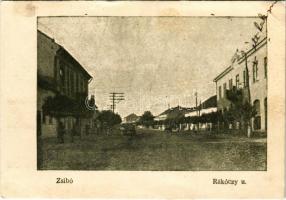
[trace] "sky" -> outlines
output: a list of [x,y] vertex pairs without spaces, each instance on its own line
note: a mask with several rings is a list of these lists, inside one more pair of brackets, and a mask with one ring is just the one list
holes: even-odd
[[48,35],[70,52],[94,78],[89,85],[89,94],[94,94],[97,106],[101,110],[110,108],[109,92],[124,92],[125,100],[118,103],[115,111],[124,117],[132,113],[139,115],[148,110],[157,115],[170,107],[180,106],[191,107],[195,105],[195,91],[198,95],[198,101],[203,101],[216,94],[213,79],[231,64],[231,59],[237,49],[244,50],[249,49],[251,38],[257,31],[253,24],[255,21],[260,22],[260,18],[194,17],[40,17],[38,21],[38,29]]

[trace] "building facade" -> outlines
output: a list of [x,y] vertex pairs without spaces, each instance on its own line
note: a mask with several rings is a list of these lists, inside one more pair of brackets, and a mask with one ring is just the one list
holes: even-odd
[[[217,100],[216,95],[214,95],[205,100],[202,104],[197,107],[193,107],[189,112],[185,113],[185,117],[187,118],[190,117],[198,117],[209,114],[218,112],[217,111]],[[202,123],[193,123],[189,122],[184,125],[186,131],[187,130],[198,130],[196,129],[203,130],[212,130],[214,125],[211,122],[207,123],[208,122]]]
[[[222,111],[229,109],[230,105],[230,101],[226,97],[226,92],[231,89],[236,88],[242,89],[244,96],[247,96],[250,101],[251,105],[254,105],[256,112],[256,116],[252,120],[252,126],[253,130],[259,130],[263,131],[267,130],[267,38],[265,37],[259,41],[253,48],[237,57],[233,63],[215,78],[217,98],[218,110]],[[249,92],[246,91],[249,89]]]
[[[48,97],[53,97],[58,94],[66,97],[75,101],[77,101],[79,97],[88,97],[88,85],[92,78],[90,74],[85,70],[73,56],[60,45],[55,42],[55,40],[38,30],[37,37],[37,75],[37,131],[43,136],[56,136],[57,120],[53,117],[48,115],[43,112],[43,105]],[[63,117],[63,122],[66,130],[70,132],[76,122],[76,118],[73,116]]]
[[134,123],[138,122],[140,117],[133,113],[125,117],[124,118],[123,122],[126,123]]

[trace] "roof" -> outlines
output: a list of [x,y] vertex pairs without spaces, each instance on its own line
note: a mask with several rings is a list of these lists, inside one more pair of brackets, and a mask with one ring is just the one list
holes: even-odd
[[248,51],[246,52],[246,56],[247,57],[243,56],[238,59],[238,63],[241,64],[244,60],[245,62],[245,58],[247,58],[253,54],[253,53],[257,51],[262,47],[267,44],[267,37],[263,38],[259,43],[257,43],[256,47],[254,47]]
[[131,114],[130,114],[124,118],[136,117],[140,117],[133,113]]
[[213,81],[216,82],[224,76],[234,68],[231,66],[230,66],[227,68],[216,77]]
[[217,107],[217,96],[215,95],[213,96],[212,96],[206,100],[201,104],[201,107],[204,109],[215,107]]
[[217,107],[217,97],[215,94],[207,99],[200,105],[199,104],[197,108],[195,107],[190,107],[192,108],[187,107],[183,107],[179,106],[171,108],[168,109],[161,113],[162,114],[157,115],[157,117],[164,115],[169,115],[169,114],[173,115],[175,113],[181,113],[185,114],[190,113],[199,109],[204,109],[208,108]]
[[88,79],[91,79],[92,77],[79,62],[63,47],[61,45],[60,48],[58,51],[58,55],[62,56],[70,62],[74,64],[78,69],[88,77]]
[[134,122],[138,121],[140,117],[133,113],[131,114],[127,115],[129,116],[124,117],[124,119],[127,123],[130,122]]
[[[244,61],[246,61],[244,60],[253,54],[253,53],[257,51],[267,43],[267,37],[263,38],[258,44],[257,42],[257,45],[249,50],[244,54],[247,56],[242,56],[236,61],[240,64]],[[232,65],[228,67],[216,77],[215,77],[213,81],[216,82],[223,77],[229,72],[233,69]]]
[[37,30],[39,34],[41,34],[48,38],[54,43],[58,45],[59,47],[58,53],[63,56],[68,60],[71,62],[81,70],[88,78],[89,79],[93,78],[92,77],[78,61],[67,51],[64,47],[57,43],[56,43],[54,38],[52,38],[46,34],[39,30]]
[[157,116],[166,115],[167,115],[171,113],[178,112],[186,113],[191,111],[191,110],[195,108],[189,108],[178,106],[176,107],[170,108],[166,110]]

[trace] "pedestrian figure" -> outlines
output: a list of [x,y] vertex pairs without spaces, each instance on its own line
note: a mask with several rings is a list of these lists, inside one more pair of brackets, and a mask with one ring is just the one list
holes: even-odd
[[107,131],[108,127],[106,122],[103,122],[103,127],[102,127],[104,131],[105,134],[108,135],[108,129]]
[[58,142],[60,143],[64,143],[64,135],[65,129],[64,125],[60,120],[58,130]]
[[86,130],[85,131],[86,135],[89,135],[89,126],[88,123],[85,127]]
[[110,135],[111,133],[111,127],[107,126],[107,135]]
[[74,136],[76,135],[76,124],[75,124],[72,129],[71,132],[71,141],[73,144],[74,140]]

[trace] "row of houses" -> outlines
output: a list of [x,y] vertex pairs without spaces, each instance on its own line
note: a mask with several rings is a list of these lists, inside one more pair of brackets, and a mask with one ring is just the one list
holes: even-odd
[[[37,32],[37,134],[43,136],[56,136],[57,132],[57,128],[59,121],[52,115],[45,113],[43,107],[48,98],[60,95],[75,102],[79,101],[79,96],[86,97],[88,96],[88,85],[92,79],[92,77],[78,61],[62,46],[55,42],[55,40],[39,30]],[[75,117],[77,116],[67,115],[69,116],[62,117],[61,120],[67,132],[70,132],[75,126],[77,124],[80,132],[84,130],[87,125],[91,124],[90,119]],[[68,107],[72,105],[65,105]]]
[[[249,50],[245,52],[241,51],[237,51],[231,61],[231,65],[227,67],[213,79],[216,89],[216,95],[209,98],[201,105],[197,107],[187,108],[179,107],[171,108],[167,110],[155,117],[155,121],[159,124],[156,128],[164,130],[166,125],[164,123],[160,123],[173,116],[183,115],[184,118],[200,116],[211,113],[218,113],[222,114],[230,109],[231,105],[232,105],[230,101],[227,97],[227,90],[240,89],[243,95],[255,109],[255,115],[251,120],[252,130],[265,132],[267,129],[267,69],[268,65],[267,56],[267,38],[265,32],[266,27],[263,26],[259,36],[258,33],[253,39],[255,42]],[[211,123],[202,123],[198,126],[192,123],[185,123],[183,124],[179,123],[179,129],[183,130],[187,130],[199,128],[210,128],[214,125]],[[233,124],[228,124],[228,128],[237,128],[241,125],[237,122],[233,127]]]
[[201,116],[208,114],[217,112],[217,100],[216,95],[214,95],[201,103],[199,106],[195,107],[191,107],[191,108],[179,106],[170,108],[158,115],[154,118],[155,122],[155,128],[159,129],[160,130],[164,130],[169,126],[170,122],[167,122],[168,120],[172,121],[178,119],[178,122],[174,124],[172,128],[179,130],[188,130],[207,129],[211,129],[213,124],[209,123],[200,123],[188,122],[188,120],[183,120],[186,119]]

